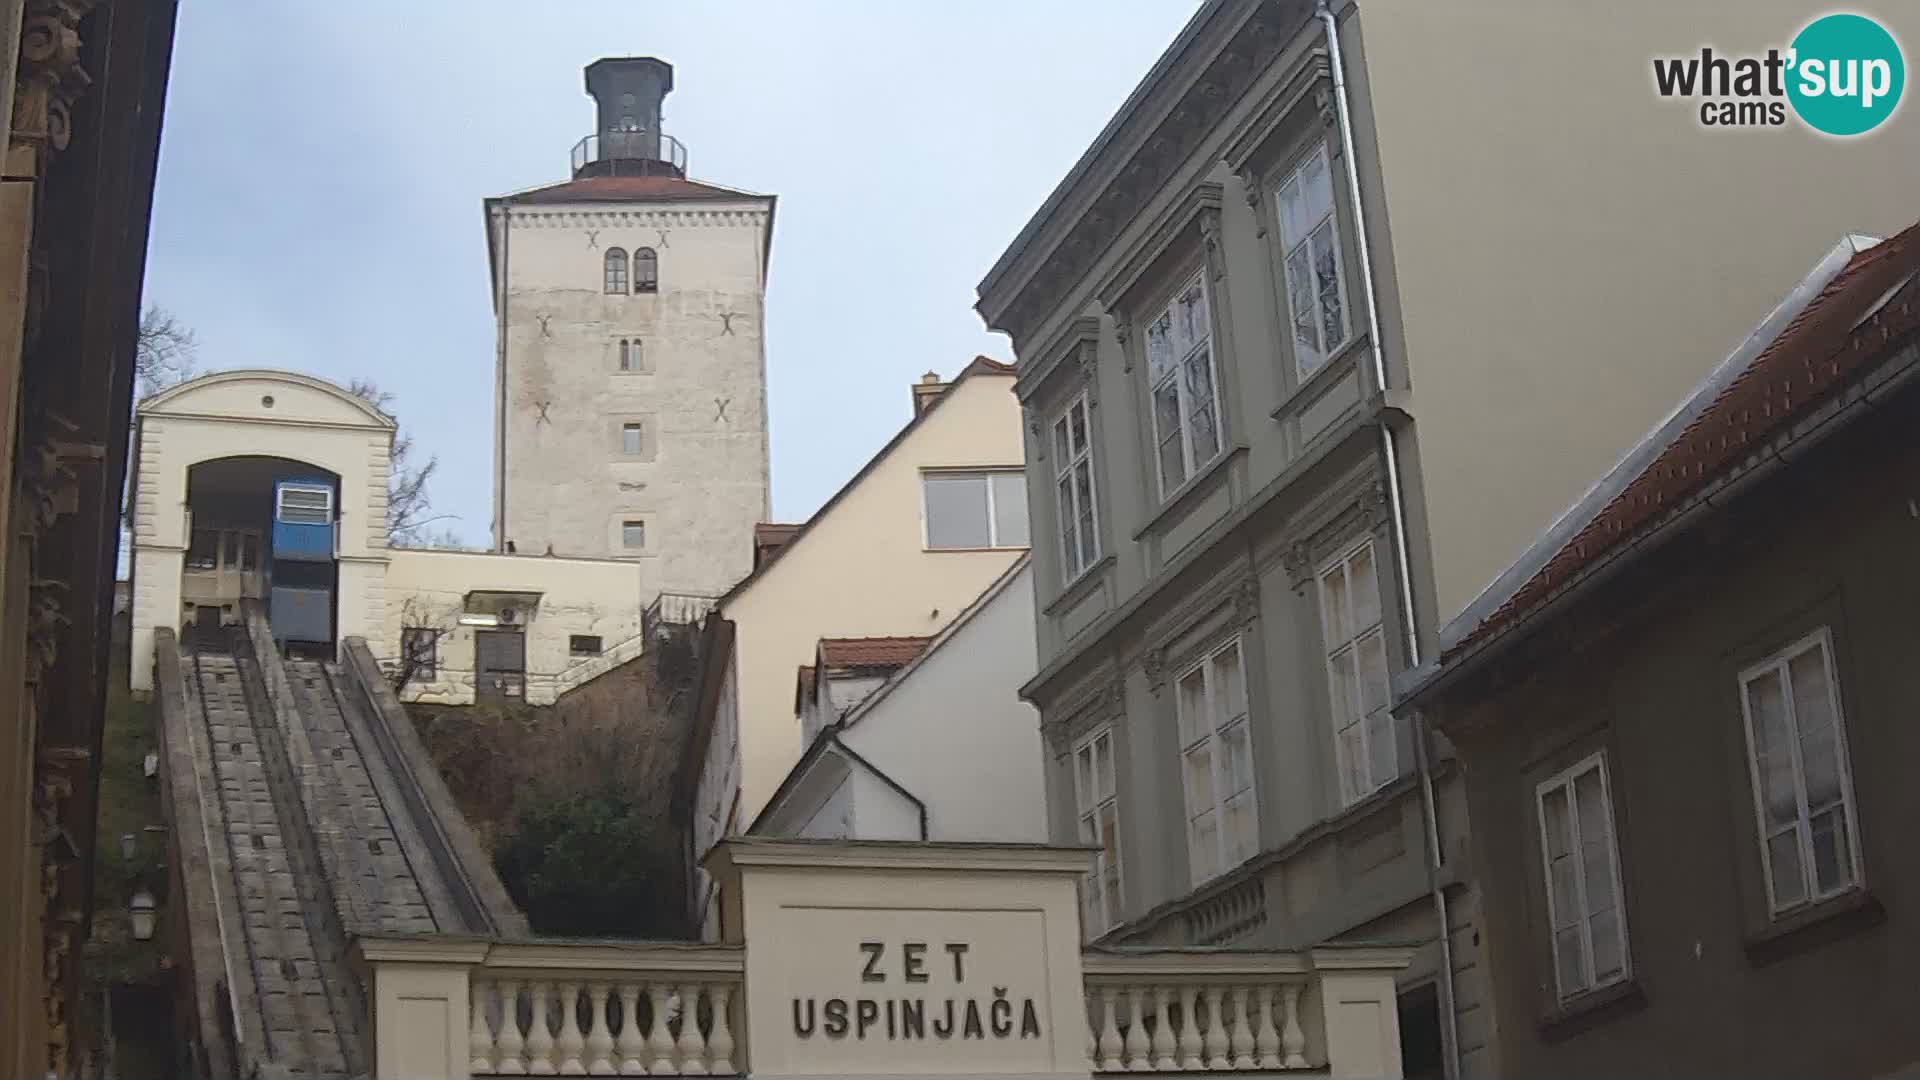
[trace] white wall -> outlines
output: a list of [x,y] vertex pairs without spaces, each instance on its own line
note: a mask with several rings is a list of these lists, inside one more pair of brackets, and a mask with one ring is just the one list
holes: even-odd
[[382,581],[389,552],[386,534],[387,483],[393,424],[370,406],[325,381],[289,372],[245,370],[211,374],[176,386],[140,404],[136,411],[136,456],[132,495],[131,556],[133,595],[131,679],[134,691],[151,691],[155,628],[182,626],[181,573],[188,540],[187,487],[190,467],[201,462],[243,455],[279,457],[312,464],[338,475],[340,488],[338,635],[379,636],[385,619]]
[[[1045,842],[1048,838],[1044,784],[1044,755],[1037,710],[1018,698],[1018,688],[1036,672],[1036,650],[1030,563],[899,679],[849,716],[840,740],[927,805],[931,841]],[[855,815],[861,839],[885,838],[870,829],[865,790],[858,792]]]
[[392,551],[385,581],[385,622],[378,637],[368,635],[379,660],[398,661],[403,627],[414,626],[440,630],[435,678],[411,682],[401,695],[405,700],[447,704],[471,704],[474,694],[474,627],[458,625],[468,591],[476,590],[539,592],[542,598],[520,625],[526,635],[527,699],[530,704],[549,704],[556,696],[556,683],[569,669],[591,661],[568,654],[571,635],[598,635],[604,649],[613,649],[639,634],[644,567],[634,562],[399,548]]
[[[649,588],[718,595],[751,570],[751,528],[770,516],[762,313],[766,244],[772,201],[744,196],[694,202],[603,202],[511,207],[509,229],[493,221],[495,258],[504,257],[508,282],[504,438],[504,535],[522,553],[634,558],[650,563]],[[660,259],[657,295],[607,295],[603,290],[603,258],[608,248],[632,249],[654,247]],[[643,370],[622,372],[617,342],[624,337],[642,341]],[[629,518],[646,522],[646,545],[637,553],[621,545],[620,523]],[[621,448],[621,426],[630,421],[643,425],[642,454],[628,457]]]
[[[792,698],[797,667],[812,663],[820,637],[936,634],[1023,554],[1025,549],[929,551],[924,547],[920,470],[940,466],[1021,466],[1023,459],[1019,409],[1010,374],[980,373],[961,380],[901,443],[784,549],[763,574],[722,605],[721,613],[736,624],[734,659],[739,695],[740,821],[751,822],[804,751]],[[1034,663],[1030,645],[1022,665],[1030,671]]]

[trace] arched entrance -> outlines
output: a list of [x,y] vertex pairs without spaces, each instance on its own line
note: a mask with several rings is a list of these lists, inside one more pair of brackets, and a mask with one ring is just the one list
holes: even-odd
[[181,581],[182,624],[191,634],[212,635],[240,622],[245,601],[265,603],[277,645],[291,653],[317,653],[331,659],[336,641],[340,483],[336,473],[306,462],[273,456],[241,455],[198,462],[187,469],[188,540]]

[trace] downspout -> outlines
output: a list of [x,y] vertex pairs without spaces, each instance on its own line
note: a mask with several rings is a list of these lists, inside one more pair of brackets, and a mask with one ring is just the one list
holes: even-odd
[[[1388,382],[1361,183],[1354,150],[1351,116],[1337,18],[1326,0],[1316,0],[1316,14],[1324,26],[1346,180],[1357,237],[1357,248],[1368,323],[1369,347],[1375,393],[1385,394]],[[1448,904],[1440,878],[1442,858],[1428,729],[1423,715],[1415,714],[1413,736],[1425,831],[1428,884],[1437,921],[1441,960],[1439,984],[1444,1037],[1445,1073],[1448,1080],[1458,1080],[1460,1073],[1459,1039]],[[1398,463],[1397,440],[1392,425],[1383,418],[1378,425],[1388,491],[1388,506],[1396,566],[1407,668],[1419,668],[1421,657],[1412,583],[1404,498]]]
[[496,372],[496,403],[494,510],[494,552],[505,552],[507,522],[506,507],[507,360],[508,328],[507,319],[511,207],[503,203],[500,207],[499,229],[500,241],[500,263],[495,291],[497,345]]

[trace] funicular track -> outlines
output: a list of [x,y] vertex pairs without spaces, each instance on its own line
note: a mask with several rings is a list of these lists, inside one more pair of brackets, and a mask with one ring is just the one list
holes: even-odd
[[311,660],[289,660],[285,667],[293,698],[322,778],[325,802],[320,849],[337,902],[350,915],[351,929],[427,933],[456,929],[438,924],[422,892],[420,881],[433,868],[415,865],[402,845],[388,809],[391,781],[376,751],[365,751],[364,719],[338,682],[342,677],[336,666]]
[[207,740],[230,869],[247,969],[234,975],[252,984],[234,992],[252,997],[261,1019],[263,1060],[283,1068],[290,1076],[330,1080],[361,1075],[358,985],[345,963],[343,930],[332,907],[294,785],[283,740],[258,668],[241,634],[224,649],[205,641],[188,648],[189,696]]

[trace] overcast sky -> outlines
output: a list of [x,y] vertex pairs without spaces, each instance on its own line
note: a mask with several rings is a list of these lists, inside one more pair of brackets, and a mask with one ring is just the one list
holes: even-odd
[[802,521],[909,418],[909,383],[929,368],[949,377],[977,353],[1010,360],[1007,339],[986,332],[972,306],[977,282],[1195,10],[1195,0],[712,0],[524,3],[501,0],[188,1],[181,4],[158,182],[145,297],[196,330],[199,369],[274,366],[336,379],[370,377],[395,394],[399,420],[441,463],[432,501],[468,543],[484,543],[490,527],[493,343],[481,210],[483,197],[565,179],[570,146],[593,126],[581,68],[599,56],[658,55],[676,66],[664,126],[687,145],[693,177],[779,195],[767,321],[774,516]]

